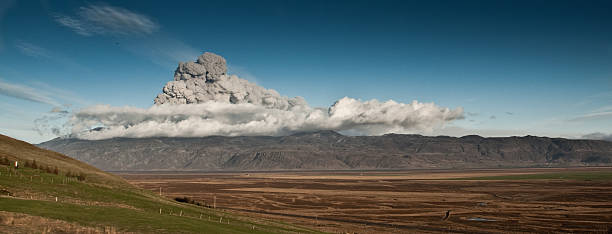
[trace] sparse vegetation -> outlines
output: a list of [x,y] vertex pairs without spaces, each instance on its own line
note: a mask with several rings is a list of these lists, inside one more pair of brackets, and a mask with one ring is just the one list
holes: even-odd
[[[26,160],[23,166],[27,168],[31,168],[37,170],[43,171],[47,173],[52,174],[59,175],[61,172],[56,165],[53,169],[48,165],[39,164],[36,160]],[[76,172],[72,171],[68,171],[64,173],[66,177],[68,177],[75,178],[80,181],[84,181],[87,177],[87,174],[82,171]],[[5,156],[2,160],[2,165],[9,165],[10,163],[6,157]]]
[[75,177],[80,181],[84,181],[86,177],[86,174],[82,172],[79,172],[77,176]]
[[10,161],[9,160],[6,156],[2,156],[2,158],[0,160],[0,164],[3,165],[10,165]]
[[174,198],[175,201],[183,203],[187,203],[192,204],[198,206],[205,206],[203,207],[213,208],[209,205],[206,205],[206,203],[198,201],[188,197],[184,196],[185,197],[178,197]]
[[592,172],[573,172],[551,173],[546,173],[528,174],[516,175],[494,176],[478,177],[458,178],[455,180],[541,180],[545,179],[552,180],[612,180],[612,172],[608,171],[596,171]]

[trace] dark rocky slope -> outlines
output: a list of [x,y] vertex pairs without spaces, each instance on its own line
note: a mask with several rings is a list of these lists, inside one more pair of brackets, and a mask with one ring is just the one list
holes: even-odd
[[97,141],[58,138],[41,144],[38,146],[65,154],[105,170],[281,170],[378,169],[449,168],[520,167],[545,166],[595,166],[612,165],[612,142],[592,140],[574,140],[531,136],[517,137],[484,138],[479,136],[449,137],[444,136],[432,137],[416,135],[389,134],[381,136],[345,136],[332,131],[309,132],[280,137],[258,136],[230,137],[214,136],[198,138],[118,138]]

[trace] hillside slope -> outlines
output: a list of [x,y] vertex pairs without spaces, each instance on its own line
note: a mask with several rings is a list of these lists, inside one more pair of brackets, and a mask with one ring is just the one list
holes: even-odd
[[123,170],[288,170],[386,169],[443,168],[523,167],[544,166],[593,166],[612,165],[612,142],[591,140],[572,140],[560,138],[535,137],[531,136],[486,138],[478,136],[450,137],[443,136],[435,137],[416,135],[389,134],[381,136],[345,136],[332,131],[320,131],[280,137],[256,136],[230,137],[215,136],[198,138],[117,138],[95,141],[59,138],[40,144],[41,147],[60,152],[93,165],[104,170],[118,171]]
[[[236,216],[223,211],[190,204],[180,203],[157,195],[149,191],[138,189],[117,176],[106,173],[86,164],[55,152],[38,148],[25,142],[0,135],[0,233],[110,233],[121,232],[154,233],[223,233],[312,232],[309,230],[278,223]],[[21,162],[17,170],[11,164],[15,161]],[[46,170],[47,167],[54,168],[59,170]],[[32,166],[35,159],[37,166]],[[6,162],[5,157],[11,162]]]
[[82,162],[53,151],[39,148],[26,142],[11,138],[0,134],[0,158],[7,157],[11,162],[18,161],[24,166],[26,162],[36,160],[38,166],[44,167],[48,166],[52,168],[57,167],[59,171],[64,173],[69,172],[76,174],[84,173],[88,181],[88,182],[102,184],[117,186],[129,186],[128,183],[119,177],[102,171],[94,167]]

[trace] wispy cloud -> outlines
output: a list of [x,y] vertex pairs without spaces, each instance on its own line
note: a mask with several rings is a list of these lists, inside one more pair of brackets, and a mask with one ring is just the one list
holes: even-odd
[[612,106],[608,105],[606,105],[599,108],[593,110],[587,113],[577,116],[573,117],[567,121],[574,122],[588,121],[595,120],[608,119],[612,120]]
[[590,113],[578,116],[569,120],[570,121],[586,121],[590,120],[607,119],[612,119],[612,111],[606,111],[604,112],[600,112]]
[[22,53],[28,56],[36,58],[50,58],[51,56],[49,51],[43,48],[27,42],[19,41],[15,44],[15,47],[19,49]]
[[76,33],[83,36],[90,36],[94,34],[90,31],[94,31],[92,27],[92,26],[81,20],[75,19],[71,17],[63,15],[56,15],[55,18],[56,22],[57,22],[62,25],[71,29]]
[[90,69],[80,64],[74,60],[60,53],[55,52],[29,42],[18,40],[20,41],[16,41],[15,46],[21,53],[27,56],[42,60],[52,61],[59,64],[72,69],[76,69],[84,71],[90,72]]
[[[82,36],[111,36],[117,45],[121,45],[122,48],[134,54],[147,57],[152,62],[163,67],[168,68],[174,67],[179,61],[186,61],[202,53],[202,51],[196,49],[177,39],[173,36],[169,36],[159,32],[161,27],[154,19],[146,15],[134,12],[124,8],[102,4],[94,4],[81,7],[71,15],[57,14],[54,17],[55,21],[61,25],[71,29],[74,32]],[[133,36],[145,35],[148,37],[135,37]]]
[[65,107],[66,105],[75,104],[83,105],[84,106],[93,104],[92,102],[81,97],[70,91],[52,86],[43,82],[38,81],[34,81],[30,83],[31,87],[37,90],[44,90],[43,92],[51,96],[63,101],[63,103],[69,103],[62,105]]
[[592,112],[599,112],[612,111],[612,105],[608,105],[610,106],[603,106],[599,108],[598,108]]
[[612,91],[608,91],[606,92],[595,93],[585,97],[580,101],[576,103],[573,104],[576,106],[582,106],[595,103],[605,102],[609,104],[610,102],[608,101],[612,100]]
[[[0,95],[11,97],[23,100],[52,105],[52,106],[65,108],[69,104],[91,105],[91,103],[68,91],[54,87],[45,83],[39,82],[33,82],[29,85],[10,83],[0,79]],[[62,103],[68,103],[63,105]]]
[[55,17],[55,21],[62,25],[71,29],[76,33],[83,36],[102,35],[142,35],[151,34],[159,30],[159,25],[153,21],[150,17],[119,7],[98,4],[80,7],[76,14],[72,16],[57,14]]
[[144,15],[133,12],[123,8],[108,6],[93,5],[95,6],[81,7],[79,14],[83,19],[86,19],[91,22],[100,27],[107,32],[111,33],[126,34],[141,33],[146,34],[150,34],[158,30],[159,26],[148,17]]
[[124,49],[134,54],[145,57],[154,63],[162,67],[170,69],[175,68],[179,61],[191,61],[203,52],[173,37],[160,33],[154,37],[150,37],[143,40],[124,40],[125,45]]
[[60,106],[61,104],[53,98],[46,93],[40,91],[30,87],[17,84],[11,84],[0,80],[0,94],[6,96],[39,103],[48,104],[54,106]]

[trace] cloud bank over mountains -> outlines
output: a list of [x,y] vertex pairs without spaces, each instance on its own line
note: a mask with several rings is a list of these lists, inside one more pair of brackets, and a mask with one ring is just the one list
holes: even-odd
[[[154,101],[155,105],[149,108],[125,107],[115,107],[107,105],[98,105],[85,108],[73,114],[69,121],[72,131],[72,136],[85,139],[103,139],[117,137],[129,137],[134,138],[159,136],[176,137],[197,137],[215,135],[235,136],[248,135],[285,135],[297,132],[321,130],[333,130],[353,135],[377,135],[387,133],[429,133],[451,121],[464,118],[462,108],[451,109],[437,106],[433,103],[422,103],[415,101],[408,103],[399,103],[391,100],[383,102],[377,100],[363,101],[347,97],[340,99],[328,108],[310,107],[302,97],[286,97],[271,89],[266,89],[237,76],[227,74],[226,59],[212,53],[205,53],[193,62],[180,63],[175,72],[174,80],[167,83]],[[95,130],[89,130],[96,127],[102,127]]]
[[612,141],[612,134],[607,134],[599,132],[597,132],[595,133],[587,134],[582,136],[582,139],[601,140],[610,141]]

